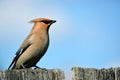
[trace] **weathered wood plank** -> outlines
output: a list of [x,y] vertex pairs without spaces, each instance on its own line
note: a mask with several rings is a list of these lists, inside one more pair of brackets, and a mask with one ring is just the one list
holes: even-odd
[[106,69],[105,68],[99,69],[91,68],[87,68],[73,67],[72,70],[72,80],[120,80],[120,67],[116,68],[112,68]]
[[62,70],[56,69],[49,70],[45,69],[34,69],[36,70],[30,69],[22,69],[20,70],[10,70],[0,71],[0,80],[64,80],[65,76],[64,77],[64,72]]

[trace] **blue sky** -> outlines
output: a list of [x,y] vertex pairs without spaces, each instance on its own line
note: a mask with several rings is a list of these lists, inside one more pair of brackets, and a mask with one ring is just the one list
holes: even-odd
[[29,32],[33,25],[33,24],[28,23],[29,20],[40,17],[44,17],[57,20],[57,22],[51,26],[50,31],[49,29],[50,36],[50,40],[51,42],[48,50],[44,57],[41,59],[37,65],[41,67],[48,68],[58,68],[62,69],[66,71],[70,71],[71,67],[76,66],[82,67],[107,68],[112,67],[116,67],[120,66],[120,12],[120,1],[118,0],[73,0],[75,1],[69,0],[59,0],[61,1],[54,0],[48,1],[50,0],[18,0],[20,1],[14,0],[1,0],[0,3],[0,38],[1,36],[0,45],[0,69],[4,70],[8,67],[10,63],[12,58],[22,42],[25,38]]

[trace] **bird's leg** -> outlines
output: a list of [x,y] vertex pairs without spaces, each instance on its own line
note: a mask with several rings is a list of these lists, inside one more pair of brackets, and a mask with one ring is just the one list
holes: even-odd
[[31,67],[29,68],[25,67],[25,65],[21,64],[22,69],[31,69]]
[[36,68],[33,69],[41,68],[35,65],[34,67]]
[[47,69],[45,68],[41,68],[35,65],[34,67],[36,67],[33,69],[38,69],[36,68],[41,69],[47,71]]
[[26,68],[22,63],[21,65],[24,70]]

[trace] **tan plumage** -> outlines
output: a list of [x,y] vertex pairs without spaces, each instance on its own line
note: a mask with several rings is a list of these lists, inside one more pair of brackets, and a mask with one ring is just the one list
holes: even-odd
[[[49,43],[49,36],[48,32],[49,28],[52,23],[57,22],[54,20],[52,20],[44,18],[39,18],[32,20],[29,22],[34,23],[34,25],[32,29],[29,34],[20,47],[16,53],[16,56],[14,57],[12,62],[8,68],[9,70],[10,68],[13,69],[19,69],[32,67],[37,65],[36,64],[41,58],[45,53],[47,50]],[[11,67],[12,65],[12,68]]]

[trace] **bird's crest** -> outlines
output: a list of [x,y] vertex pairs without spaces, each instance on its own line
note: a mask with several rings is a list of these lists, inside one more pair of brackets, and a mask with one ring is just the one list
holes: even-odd
[[35,19],[34,19],[28,22],[31,23],[32,23],[44,21],[48,22],[52,20],[45,18],[37,18]]

